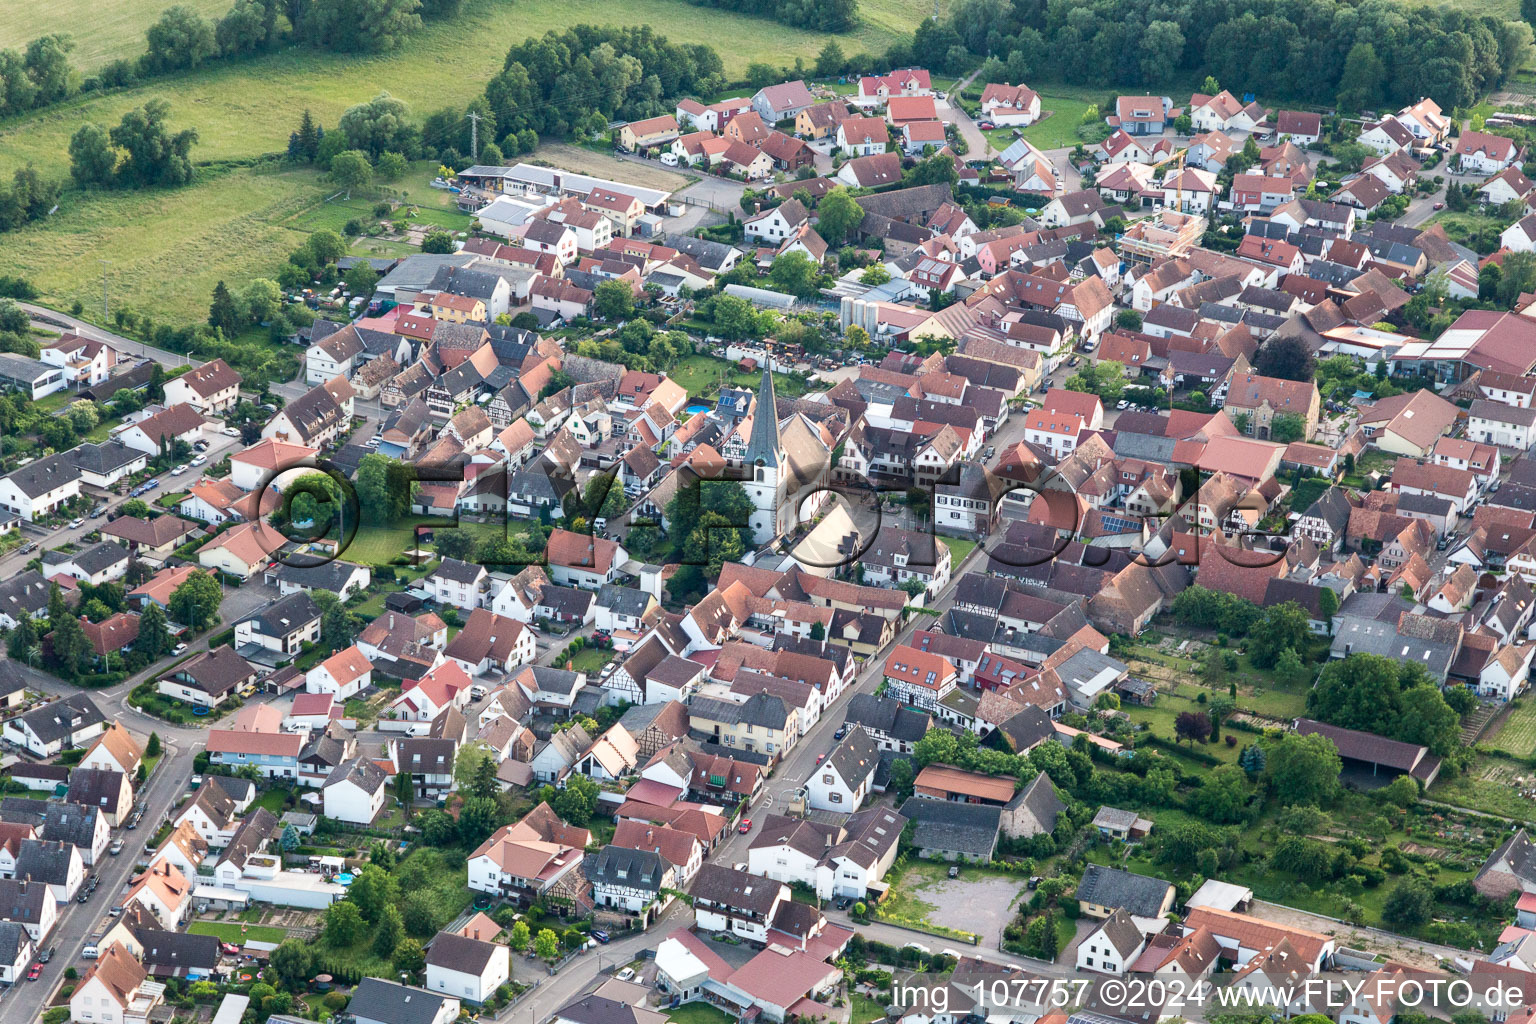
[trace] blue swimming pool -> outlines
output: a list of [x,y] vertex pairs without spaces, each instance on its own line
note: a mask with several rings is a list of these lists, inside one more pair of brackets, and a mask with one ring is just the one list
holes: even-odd
[[349,886],[353,881],[353,875],[349,872],[341,872],[336,875],[336,879],[337,883],[343,886]]
[[690,415],[707,412],[712,408],[705,404],[696,403],[686,406],[685,411]]

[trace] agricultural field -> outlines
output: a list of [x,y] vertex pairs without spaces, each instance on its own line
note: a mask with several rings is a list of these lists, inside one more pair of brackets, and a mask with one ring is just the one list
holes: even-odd
[[[22,118],[0,130],[0,172],[28,160],[47,170],[63,170],[68,138],[83,120],[115,123],[123,112],[159,95],[169,99],[176,114],[198,128],[202,140],[194,156],[200,161],[248,158],[281,150],[305,107],[329,127],[347,107],[387,90],[421,115],[444,106],[464,106],[500,70],[508,47],[518,40],[568,28],[573,23],[651,25],[674,41],[710,44],[720,53],[728,73],[741,74],[752,61],[788,67],[798,57],[810,63],[829,37],[762,19],[716,10],[705,11],[680,0],[600,0],[574,9],[558,0],[466,0],[457,19],[428,23],[396,52],[375,56],[333,55],[295,47],[248,61],[218,62],[206,68],[105,95],[94,95]],[[933,10],[920,0],[866,0],[861,6],[864,25],[857,31],[837,38],[846,53],[881,52]],[[115,29],[92,28],[102,60],[143,51],[143,30],[164,6],[157,0],[129,0],[116,6],[137,8],[139,16],[114,18]],[[26,0],[0,0],[0,16],[17,15],[26,29],[22,40],[62,21],[56,5],[39,5]],[[200,0],[204,12],[229,5],[221,0]],[[86,7],[84,0],[66,0],[65,6]],[[94,12],[71,23],[91,24]]]
[[1517,758],[1529,758],[1536,753],[1536,702],[1525,700],[1515,702],[1498,727],[1498,731],[1487,740],[1488,745]]
[[1527,822],[1536,820],[1536,813],[1530,794],[1536,786],[1536,771],[1523,763],[1499,757],[1479,756],[1467,771],[1453,778],[1438,780],[1427,793],[1429,799],[1485,813],[1500,815]]

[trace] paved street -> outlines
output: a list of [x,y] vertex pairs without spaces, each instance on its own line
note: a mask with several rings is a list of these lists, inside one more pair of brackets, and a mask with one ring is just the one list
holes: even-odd
[[[102,862],[87,870],[100,875],[100,887],[86,904],[74,902],[62,907],[59,922],[47,943],[58,951],[44,969],[40,982],[17,984],[0,1003],[0,1017],[8,1021],[33,1021],[39,1019],[48,995],[60,984],[64,970],[73,965],[82,975],[91,963],[79,957],[85,939],[99,930],[110,909],[118,903],[128,880],[145,851],[146,842],[187,787],[192,773],[192,756],[202,743],[202,730],[181,728],[133,713],[131,717],[99,700],[108,716],[121,718],[130,730],[145,735],[152,730],[160,734],[166,753],[135,805],[143,811],[142,824],[135,830],[114,829],[113,836],[124,840],[124,851],[116,857],[103,853]],[[57,694],[76,690],[49,676],[32,673],[35,687]],[[92,693],[93,698],[102,698],[103,692]]]
[[142,342],[113,333],[65,313],[32,303],[22,302],[20,306],[31,315],[38,326],[51,330],[68,330],[84,338],[108,343],[124,357],[153,358],[169,368],[185,365],[200,366],[205,361],[150,346]]

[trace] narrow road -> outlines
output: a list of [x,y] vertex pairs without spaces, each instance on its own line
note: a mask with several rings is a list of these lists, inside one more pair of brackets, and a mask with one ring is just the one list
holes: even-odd
[[[104,927],[110,908],[119,905],[123,890],[145,852],[147,841],[189,783],[192,772],[193,745],[201,743],[198,730],[186,730],[158,722],[157,727],[166,751],[147,787],[138,796],[136,806],[144,811],[141,825],[135,830],[113,829],[114,837],[124,840],[124,848],[119,857],[104,853],[100,862],[87,870],[100,876],[100,887],[87,903],[72,902],[60,908],[60,920],[45,945],[58,948],[50,963],[44,966],[41,982],[17,984],[3,1005],[3,1018],[9,1021],[34,1021],[40,1019],[48,997],[62,981],[64,969],[74,966],[82,975],[92,962],[79,958],[86,939]],[[144,723],[130,723],[134,732],[147,732]]]
[[135,356],[154,359],[168,368],[190,365],[194,367],[202,365],[203,361],[155,347],[111,332],[68,314],[32,303],[24,302],[18,304],[44,327],[51,329],[66,330],[85,338],[109,344],[124,356]]

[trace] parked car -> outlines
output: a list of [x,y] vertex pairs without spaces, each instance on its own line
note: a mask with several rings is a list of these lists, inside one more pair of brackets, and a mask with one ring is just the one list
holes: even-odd
[[171,475],[176,476],[182,475],[187,471],[188,467],[185,463],[177,466],[171,471]]
[[200,439],[193,444],[194,449],[200,452],[206,452],[210,446],[209,442],[204,439]]
[[834,734],[834,739],[839,740],[843,739],[847,733],[847,726],[845,724],[838,727]]
[[635,977],[635,973],[632,968],[626,967],[616,975],[617,980],[622,981],[629,981]]
[[179,655],[183,653],[187,650],[187,644],[183,642],[177,644],[173,650],[173,655]]
[[105,512],[105,505],[98,505],[90,511],[89,516],[91,519],[100,518]]
[[607,932],[599,930],[593,930],[590,934],[592,938],[603,944],[610,942],[610,936]]
[[83,904],[89,901],[90,891],[89,889],[82,889],[79,893],[76,898],[77,903]]
[[239,430],[233,427],[225,427],[220,431],[222,435],[237,438],[241,436]]
[[837,910],[842,911],[846,910],[851,905],[852,901],[851,897],[845,896],[837,898],[835,906]]
[[38,954],[38,963],[46,963],[51,960],[56,949],[56,946],[43,951]]
[[220,943],[221,952],[228,955],[239,955],[241,952],[241,947],[236,944],[225,942]]
[[207,462],[207,456],[203,454],[199,454],[189,461],[189,466],[196,467],[201,466]]
[[752,818],[744,818],[740,823],[738,829],[739,834],[746,834],[750,833],[753,826]]
[[70,521],[69,526],[71,528],[79,528],[84,524],[84,520],[80,518],[76,518]]
[[27,977],[28,981],[34,981],[38,980],[42,972],[42,964],[36,961],[29,970]]

